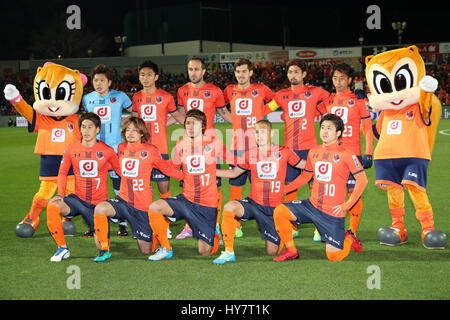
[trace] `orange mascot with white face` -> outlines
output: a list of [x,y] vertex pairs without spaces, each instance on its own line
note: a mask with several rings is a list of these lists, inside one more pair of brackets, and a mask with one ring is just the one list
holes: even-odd
[[381,111],[380,116],[374,129],[375,136],[379,139],[374,154],[374,161],[376,173],[376,185],[387,190],[389,209],[392,220],[392,226],[379,229],[378,238],[381,244],[393,246],[406,243],[408,238],[404,220],[405,213],[404,200],[404,189],[406,189],[414,205],[416,217],[421,224],[423,245],[430,249],[444,249],[446,245],[446,234],[435,229],[433,211],[426,192],[427,178],[427,171],[434,145],[437,127],[441,114],[441,103],[433,93],[437,89],[438,81],[425,73],[425,64],[416,46],[410,46],[366,57],[366,77],[371,94],[368,99],[370,107],[375,111]]
[[[87,81],[87,77],[79,72],[54,63],[49,62],[37,69],[37,73],[34,79],[34,91],[35,101],[32,107],[24,100],[14,85],[7,84],[4,89],[4,96],[29,123],[28,128],[29,132],[37,132],[37,139],[34,152],[40,156],[40,189],[34,196],[30,210],[23,220],[16,226],[16,234],[21,237],[32,237],[39,224],[39,215],[57,189],[57,178],[61,159],[67,146],[81,139],[78,122],[79,118],[77,114],[83,93],[83,87]],[[69,176],[66,194],[74,192],[74,181],[73,173]]]

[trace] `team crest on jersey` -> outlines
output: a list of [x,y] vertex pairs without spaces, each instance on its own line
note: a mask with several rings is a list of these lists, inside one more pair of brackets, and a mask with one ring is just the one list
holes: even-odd
[[102,160],[104,157],[104,155],[102,151],[97,151],[96,154],[96,156],[98,160]]
[[282,156],[281,152],[277,151],[273,152],[273,158],[276,160],[280,160]]
[[408,110],[406,113],[406,117],[408,120],[412,120],[414,117],[414,111],[412,110]]
[[155,99],[157,104],[161,104],[163,100],[164,99],[160,96],[156,96],[156,98]]
[[304,96],[306,99],[309,99],[312,95],[310,91],[305,91]]
[[258,90],[254,89],[251,91],[251,95],[254,97],[256,97],[260,94],[258,94]]
[[209,99],[211,95],[210,91],[206,90],[204,92],[204,98],[208,99],[208,97]]
[[110,102],[113,103],[115,103],[117,101],[116,97],[112,97],[111,99],[110,97]]
[[149,156],[148,155],[147,151],[141,151],[140,155],[141,159],[145,159]]
[[333,156],[333,161],[336,163],[340,161],[340,155],[339,153],[335,153]]
[[74,130],[74,127],[72,123],[70,122],[68,122],[67,125],[68,130],[71,132]]
[[352,99],[350,99],[347,101],[347,104],[349,107],[353,107],[355,103],[356,102]]

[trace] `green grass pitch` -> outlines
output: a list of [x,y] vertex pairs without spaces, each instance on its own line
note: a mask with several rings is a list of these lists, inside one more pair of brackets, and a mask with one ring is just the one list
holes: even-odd
[[[399,247],[380,246],[377,240],[377,228],[390,225],[386,194],[374,186],[374,168],[367,170],[369,183],[363,195],[364,207],[358,233],[363,245],[363,253],[352,252],[343,262],[331,262],[326,259],[324,244],[312,242],[313,225],[305,225],[300,228],[300,237],[295,240],[301,259],[284,263],[275,263],[265,253],[264,240],[260,237],[256,223],[252,221],[243,223],[244,237],[235,241],[236,262],[220,266],[214,265],[212,261],[220,252],[212,257],[202,257],[197,252],[197,239],[171,240],[174,251],[173,259],[157,262],[149,262],[146,256],[139,253],[136,242],[131,236],[124,238],[116,238],[117,225],[111,224],[111,242],[112,258],[108,263],[97,264],[92,261],[97,254],[93,239],[81,237],[86,228],[80,217],[76,218],[77,236],[66,239],[72,254],[70,258],[60,263],[50,263],[49,259],[57,248],[47,229],[45,209],[41,214],[41,223],[33,238],[24,239],[15,236],[14,228],[30,208],[32,197],[38,189],[39,157],[33,153],[36,134],[27,133],[26,128],[0,128],[0,271],[2,287],[0,294],[1,300],[56,299],[91,299],[232,300],[254,300],[379,299],[448,299],[450,295],[450,250],[427,250],[422,245],[420,237],[421,229],[410,200],[406,195],[406,223],[409,234],[409,243]],[[434,210],[436,227],[450,235],[450,204],[448,186],[450,179],[450,121],[443,120],[440,124],[432,161],[429,168],[428,193]],[[79,271],[79,288],[71,286],[72,267]],[[222,188],[224,204],[229,198],[229,183],[224,179]],[[184,220],[171,225],[173,236],[177,235],[183,227]],[[174,195],[181,192],[177,181],[172,180],[171,189]],[[303,187],[299,192],[300,199],[309,197],[308,191]],[[282,125],[276,124],[275,129],[281,134]],[[228,125],[217,125],[222,131]],[[248,195],[248,185],[244,191],[244,196]],[[169,128],[170,132],[180,126]]]

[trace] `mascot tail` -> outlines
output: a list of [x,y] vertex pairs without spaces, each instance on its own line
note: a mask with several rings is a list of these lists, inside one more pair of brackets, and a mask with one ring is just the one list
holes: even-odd
[[440,101],[435,94],[421,90],[419,102],[421,113],[424,120],[428,125],[428,141],[430,149],[430,154],[432,153],[435,141],[437,129],[441,116],[442,110],[442,106]]

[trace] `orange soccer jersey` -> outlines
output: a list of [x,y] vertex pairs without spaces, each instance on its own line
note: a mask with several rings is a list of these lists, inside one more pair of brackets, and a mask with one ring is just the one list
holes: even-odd
[[224,93],[225,101],[230,104],[231,108],[233,137],[231,150],[247,150],[251,147],[255,146],[254,136],[252,132],[257,121],[262,120],[267,112],[264,104],[269,101],[274,97],[274,93],[264,84],[252,84],[246,89],[240,89],[236,84],[227,86]]
[[271,149],[266,152],[262,152],[257,146],[245,152],[245,163],[237,165],[242,169],[251,171],[251,189],[249,197],[257,203],[263,206],[275,207],[283,202],[284,192],[284,186],[286,175],[286,170],[288,162],[291,166],[296,166],[301,160],[292,150],[278,145],[272,145]]
[[168,114],[176,111],[177,109],[172,95],[162,89],[158,89],[152,94],[147,94],[142,90],[138,92],[134,95],[132,100],[133,102],[132,107],[133,111],[137,112],[139,117],[143,119],[148,129],[150,136],[148,142],[150,144],[154,144],[162,154],[168,154],[167,129],[167,122]]
[[72,165],[75,176],[75,194],[81,199],[88,203],[95,205],[103,201],[108,199],[108,186],[107,182],[108,170],[111,169],[120,172],[117,156],[115,150],[100,141],[91,147],[86,147],[79,143],[72,144],[67,148],[60,166],[58,177],[58,194],[64,197],[65,193],[67,174]]
[[377,129],[381,124],[381,130],[380,139],[377,144],[374,155],[374,159],[412,158],[418,158],[431,160],[431,155],[428,140],[427,128],[422,119],[418,104],[416,104],[400,110],[383,110],[377,122]]
[[68,146],[81,140],[81,136],[78,125],[79,117],[76,113],[69,116],[57,118],[42,115],[34,111],[33,123],[29,124],[29,132],[38,132],[34,153],[41,155],[63,155],[65,150]]
[[[364,169],[356,156],[346,149],[339,141],[330,146],[320,145],[310,150],[308,156],[306,166],[301,175],[289,185],[289,188],[297,188],[307,182],[313,177],[313,186],[311,192],[310,200],[314,207],[327,214],[334,216],[333,211],[333,207],[343,204],[346,199],[346,187],[349,175],[351,172],[358,181],[358,175],[365,175]],[[345,217],[345,211],[337,217]]]
[[182,173],[173,166],[170,161],[164,161],[156,146],[138,142],[136,143],[121,143],[118,148],[118,152],[121,177],[121,183],[118,195],[130,205],[135,208],[142,211],[147,211],[152,202],[153,196],[151,185],[151,173],[153,168],[157,168],[165,174],[173,177],[177,179],[182,179]]
[[183,194],[189,201],[208,207],[217,207],[218,201],[218,190],[216,182],[216,165],[219,159],[227,159],[229,162],[234,156],[228,151],[222,141],[214,137],[206,138],[204,135],[201,140],[194,142],[190,139],[186,137],[176,143],[173,153],[172,161],[176,165],[182,166],[184,175]]
[[361,155],[361,142],[360,135],[361,121],[366,137],[366,153],[372,154],[372,147],[373,139],[371,119],[365,99],[359,99],[350,89],[339,94],[333,93],[317,107],[321,114],[332,113],[338,116],[343,120],[345,127],[342,139],[343,145],[355,155]]
[[184,108],[186,112],[192,109],[196,109],[205,113],[207,120],[206,129],[214,129],[214,120],[217,107],[218,108],[226,107],[223,94],[220,88],[210,83],[206,83],[200,88],[195,88],[190,82],[178,89],[177,96],[177,105]]
[[277,92],[273,100],[275,103],[271,102],[268,106],[274,111],[279,107],[283,110],[285,118],[285,132],[284,145],[293,150],[308,150],[317,145],[315,130],[315,124],[314,120],[316,116],[321,116],[316,107],[320,102],[325,100],[330,95],[329,92],[321,88],[307,85],[303,85],[294,88],[290,87]]

